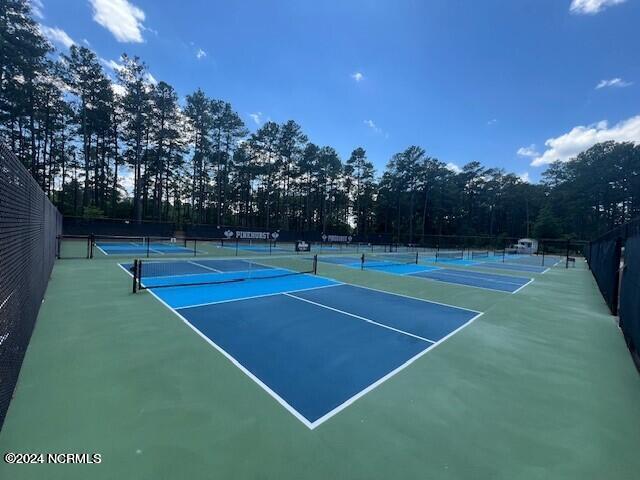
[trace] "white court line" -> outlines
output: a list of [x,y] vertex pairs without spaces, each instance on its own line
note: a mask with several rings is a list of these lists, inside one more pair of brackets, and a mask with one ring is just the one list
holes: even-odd
[[305,302],[345,315],[353,317],[371,324],[403,334],[432,344],[436,342],[430,339],[413,334],[409,332],[386,325],[372,320],[365,317],[361,316],[319,303],[287,293],[282,294],[284,295]]
[[198,263],[196,262],[198,261],[188,261],[188,263],[204,268],[212,271],[218,273],[225,273],[221,270],[215,269],[216,268],[211,267]]
[[523,289],[534,281],[534,278],[531,278],[529,281],[514,291],[510,293],[512,294],[512,295],[517,293],[521,290]]
[[338,286],[345,284],[339,283],[334,284],[325,285],[307,288],[276,292],[245,297],[241,297],[198,304],[191,305],[180,307],[176,307],[176,310],[180,310],[184,309],[200,307],[204,306],[221,304],[253,299],[266,297],[278,295],[283,295],[289,293],[293,293],[320,289]]

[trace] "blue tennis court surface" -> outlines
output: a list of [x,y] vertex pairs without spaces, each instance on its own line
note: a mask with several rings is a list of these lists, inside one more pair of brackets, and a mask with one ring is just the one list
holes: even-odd
[[494,261],[490,261],[488,262],[478,262],[474,263],[475,266],[488,268],[495,269],[508,270],[521,272],[540,273],[545,273],[549,268],[537,265],[522,264],[512,263],[505,263]]
[[[479,312],[341,283],[313,275],[306,274],[276,278],[250,279],[240,282],[210,285],[152,288],[151,293],[174,312],[309,428],[314,428],[407,366],[432,348],[479,316]],[[184,265],[184,275],[227,275],[233,272],[232,265],[219,273],[183,261]],[[224,260],[209,260],[205,266],[211,268]],[[166,278],[151,271],[148,281],[154,278]],[[240,262],[235,268],[244,268]],[[127,270],[131,265],[121,265]]]
[[109,242],[105,243],[101,242],[97,242],[96,247],[106,255],[144,255],[148,252],[161,255],[168,254],[193,253],[193,250],[185,247],[169,243],[165,244],[152,244],[148,246],[146,244],[133,242]]
[[[515,293],[530,283],[533,279],[514,276],[494,274],[465,270],[451,269],[412,263],[399,263],[392,261],[386,261],[383,257],[365,265],[365,269],[383,272],[390,274],[408,276],[432,280],[447,283],[511,293]],[[326,257],[318,257],[318,261],[335,264],[351,268],[361,268],[362,264],[360,258],[349,256],[336,256]],[[474,261],[469,264],[477,265]]]
[[515,293],[534,280],[527,278],[503,275],[482,273],[473,271],[467,271],[452,269],[433,269],[431,270],[412,273],[409,276],[424,278],[442,282],[453,283],[474,287],[511,293]]

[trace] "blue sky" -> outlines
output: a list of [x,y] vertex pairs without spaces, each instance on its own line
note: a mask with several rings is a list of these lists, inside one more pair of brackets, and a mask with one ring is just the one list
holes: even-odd
[[44,33],[63,51],[72,42],[89,45],[107,64],[116,65],[122,52],[140,56],[148,65],[152,77],[172,84],[182,97],[200,87],[210,96],[231,102],[252,131],[265,121],[297,120],[314,143],[334,146],[345,160],[357,146],[363,146],[380,173],[391,155],[413,144],[421,145],[429,154],[458,167],[473,160],[512,171],[536,181],[549,161],[568,159],[596,142],[610,139],[640,141],[640,77],[639,48],[640,2],[636,0],[428,0],[364,1],[246,0],[242,1],[60,0],[33,0]]

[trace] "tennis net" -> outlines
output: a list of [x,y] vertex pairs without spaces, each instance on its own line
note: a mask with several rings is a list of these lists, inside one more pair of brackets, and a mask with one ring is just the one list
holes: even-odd
[[294,257],[274,257],[255,259],[201,259],[190,261],[159,261],[135,259],[133,264],[125,266],[133,277],[133,292],[146,289],[187,286],[194,286],[222,284],[252,280],[260,280],[299,275],[317,273],[317,256],[309,257],[296,256]]
[[472,259],[479,258],[488,258],[489,254],[489,252],[487,251],[472,251],[471,253],[471,257]]
[[402,252],[403,253],[364,253],[361,258],[362,269],[371,268],[391,267],[399,265],[414,264],[418,263],[418,252],[410,252],[406,253]]
[[441,260],[461,260],[464,258],[464,254],[463,250],[459,250],[461,251],[437,251],[436,254],[436,261]]

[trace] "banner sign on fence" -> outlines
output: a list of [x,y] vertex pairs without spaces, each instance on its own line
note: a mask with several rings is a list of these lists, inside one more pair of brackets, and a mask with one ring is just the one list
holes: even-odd
[[224,232],[225,238],[250,239],[258,239],[267,240],[271,239],[276,240],[279,236],[278,232],[259,231],[227,230]]
[[353,239],[353,237],[349,235],[329,235],[323,234],[321,238],[323,242],[350,243]]

